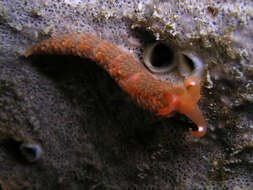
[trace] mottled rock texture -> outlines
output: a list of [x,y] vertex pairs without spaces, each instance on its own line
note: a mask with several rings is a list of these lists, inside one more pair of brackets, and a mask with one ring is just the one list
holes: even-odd
[[[253,189],[253,51],[253,2],[247,0],[227,1],[191,0],[187,1],[175,0],[170,1],[162,0],[135,1],[129,0],[56,0],[0,0],[0,189],[6,190],[37,189],[56,189],[67,190],[88,189],[92,190],[103,189],[137,189],[156,190],[160,189],[193,190],[211,189],[246,190]],[[202,80],[202,97],[199,104],[208,124],[208,133],[203,139],[195,139],[187,132],[192,123],[185,117],[180,115],[167,119],[159,118],[135,106],[127,95],[120,90],[110,76],[90,61],[71,56],[48,55],[25,59],[24,54],[26,49],[37,42],[55,35],[71,32],[91,32],[132,52],[142,61],[145,45],[161,40],[182,51],[191,51],[204,61],[205,70]]]

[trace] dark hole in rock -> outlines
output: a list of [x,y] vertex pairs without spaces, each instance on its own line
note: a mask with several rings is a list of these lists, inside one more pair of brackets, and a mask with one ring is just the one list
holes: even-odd
[[145,28],[138,27],[136,28],[131,31],[131,35],[136,38],[139,39],[141,44],[143,44],[143,46],[147,45],[151,43],[155,43],[156,42],[156,38],[152,32],[153,31],[150,31]]
[[32,158],[36,156],[36,151],[35,153],[34,149],[27,147],[23,147],[23,151]]
[[151,62],[152,66],[157,67],[167,67],[173,64],[174,57],[174,53],[172,49],[166,45],[161,43],[158,43],[154,48],[151,55]]
[[188,65],[192,72],[193,71],[194,71],[195,68],[194,63],[192,60],[193,59],[191,59],[186,55],[183,54],[184,60],[187,65]]
[[4,148],[7,154],[9,155],[17,161],[21,163],[26,163],[26,161],[19,150],[19,148],[22,143],[22,142],[17,141],[14,139],[11,138],[4,140],[1,144]]
[[216,17],[218,15],[219,11],[219,9],[215,7],[208,6],[207,8],[207,12],[211,15],[209,16]]
[[28,162],[33,162],[35,161],[40,157],[41,151],[40,147],[37,145],[22,145],[20,148],[20,150],[22,154]]

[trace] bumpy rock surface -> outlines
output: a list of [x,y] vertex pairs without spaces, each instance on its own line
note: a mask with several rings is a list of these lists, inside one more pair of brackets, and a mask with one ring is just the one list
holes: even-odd
[[[253,51],[253,1],[241,0],[230,2],[211,1],[141,0],[136,1],[128,0],[117,1],[111,0],[60,0],[56,1],[46,0],[0,0],[0,189],[6,190],[37,189],[88,189],[92,190],[103,189],[174,189],[181,190],[210,189],[248,190],[253,189]],[[142,60],[145,45],[160,40],[173,45],[175,48],[194,52],[205,63],[205,72],[202,79],[202,96],[200,105],[208,124],[208,134],[199,140],[190,136],[187,129],[193,124],[182,115],[167,119],[159,118],[135,106],[126,94],[121,91],[105,72],[90,61],[71,56],[39,56],[32,59],[25,59],[23,55],[26,49],[37,42],[55,35],[70,32],[90,32],[129,50]]]

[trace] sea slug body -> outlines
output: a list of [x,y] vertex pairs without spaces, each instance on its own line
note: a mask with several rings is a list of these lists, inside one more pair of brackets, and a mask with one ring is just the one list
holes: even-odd
[[193,75],[186,77],[183,85],[175,86],[170,83],[156,79],[149,73],[143,70],[143,69],[134,56],[129,53],[122,50],[113,44],[102,40],[91,34],[68,34],[64,35],[58,35],[35,45],[26,51],[26,57],[36,54],[50,54],[71,55],[75,55],[93,60],[100,66],[104,68],[123,90],[129,94],[137,104],[144,108],[156,113],[158,115],[168,117],[172,116],[175,111],[185,115],[194,122],[197,126],[196,130],[190,129],[190,133],[195,137],[202,137],[206,132],[206,123],[198,106],[197,103],[200,97],[200,79]]

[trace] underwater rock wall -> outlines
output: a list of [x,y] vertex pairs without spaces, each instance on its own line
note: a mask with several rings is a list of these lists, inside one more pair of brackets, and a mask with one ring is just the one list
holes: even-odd
[[[37,1],[33,0],[0,0],[0,189],[123,189],[219,189],[245,189],[249,190],[253,188],[253,60],[253,23],[253,3],[247,0],[230,2],[212,1],[175,1],[157,0],[139,1],[125,0],[119,1],[105,0],[60,0],[56,1],[42,0]],[[132,53],[144,66],[146,49],[157,43],[165,44],[174,53],[190,52],[203,62],[203,72],[201,76],[201,98],[199,104],[207,123],[208,129],[206,136],[197,140],[188,133],[188,129],[193,125],[191,121],[179,114],[167,119],[158,117],[136,106],[130,99],[103,70],[90,61],[69,55],[42,55],[27,60],[24,56],[26,49],[32,45],[57,34],[72,33],[91,33],[107,41],[114,43],[123,49]],[[161,80],[177,80],[181,72],[180,65],[164,73],[150,72]],[[195,59],[187,60],[190,67],[196,68]],[[165,65],[154,64],[156,70]]]

